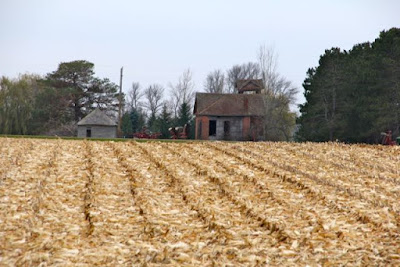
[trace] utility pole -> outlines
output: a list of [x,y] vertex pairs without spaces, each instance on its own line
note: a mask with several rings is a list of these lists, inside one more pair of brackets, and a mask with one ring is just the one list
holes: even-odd
[[122,137],[121,125],[122,121],[122,115],[121,117],[122,109],[122,85],[123,71],[123,67],[121,67],[120,74],[119,98],[119,102],[118,119],[118,129],[117,131],[118,137]]

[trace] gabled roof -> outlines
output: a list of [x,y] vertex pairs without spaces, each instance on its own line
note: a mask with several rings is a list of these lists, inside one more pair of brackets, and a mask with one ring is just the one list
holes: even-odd
[[194,115],[221,116],[264,116],[265,112],[265,108],[264,99],[263,95],[259,94],[228,94],[206,93],[196,93],[196,97],[194,109]]
[[263,83],[261,79],[244,79],[242,80],[237,80],[237,83],[236,81],[235,85],[239,93],[241,92],[248,91],[255,91],[260,92],[263,88]]
[[116,122],[115,122],[103,112],[98,108],[95,109],[95,110],[90,113],[85,117],[81,120],[79,121],[77,125],[92,125],[111,126],[117,126]]

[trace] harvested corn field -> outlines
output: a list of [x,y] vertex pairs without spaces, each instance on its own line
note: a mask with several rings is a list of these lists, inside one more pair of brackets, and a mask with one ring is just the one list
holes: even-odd
[[360,145],[296,143],[220,143],[100,142],[0,138],[0,265],[170,265],[206,266],[215,264],[235,266],[256,265],[358,265],[375,266],[400,265],[400,148]]

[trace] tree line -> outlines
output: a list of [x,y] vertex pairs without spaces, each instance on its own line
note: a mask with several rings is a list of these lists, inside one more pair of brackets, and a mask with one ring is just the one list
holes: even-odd
[[[57,70],[43,76],[28,74],[21,75],[14,80],[3,76],[0,81],[0,134],[47,135],[72,136],[76,135],[77,127],[76,123],[96,108],[100,108],[117,121],[117,114],[119,103],[119,87],[106,78],[102,79],[95,76],[93,63],[84,60],[59,63]],[[181,125],[191,122],[193,118],[191,109],[194,93],[194,85],[192,79],[192,74],[190,70],[186,70],[175,86],[171,84],[172,96],[170,101],[164,101],[164,89],[161,85],[155,84],[150,85],[142,91],[138,83],[133,83],[128,95],[122,94],[124,113],[122,120],[122,130],[124,136],[131,136],[135,132],[141,131],[142,127],[145,126],[152,131],[162,133],[162,138],[169,138],[168,128],[172,126]]]
[[194,118],[192,114],[192,110],[194,102],[194,89],[195,85],[193,81],[193,75],[190,69],[186,69],[182,74],[176,83],[171,83],[168,85],[170,93],[168,99],[164,96],[165,92],[165,88],[159,84],[152,84],[145,88],[142,88],[139,82],[133,82],[131,87],[126,96],[126,100],[125,111],[122,117],[122,132],[124,136],[131,137],[134,133],[142,131],[145,128],[151,132],[156,132],[161,134],[160,138],[170,138],[169,128],[174,127],[188,125],[189,139],[194,139]]
[[302,141],[329,141],[338,140],[353,143],[378,143],[381,139],[381,133],[391,130],[395,136],[399,135],[400,119],[400,28],[393,28],[386,31],[382,31],[377,39],[373,43],[367,42],[355,45],[348,51],[335,48],[327,50],[321,56],[317,67],[308,69],[303,85],[306,102],[300,106],[301,116],[297,119],[300,127],[296,137]]
[[[295,113],[289,109],[294,103],[297,90],[292,83],[277,71],[277,55],[272,48],[261,46],[257,52],[257,60],[235,65],[225,71],[218,69],[209,72],[203,84],[203,90],[208,93],[218,93],[222,94],[237,93],[236,82],[243,79],[259,79],[263,81],[264,89],[262,93],[265,101],[265,139],[277,141],[281,140],[288,141],[292,139],[295,125]],[[190,125],[189,136],[194,139],[195,123],[192,113],[194,102],[194,84],[191,71],[187,69],[182,74],[176,83],[170,83],[168,86],[170,90],[170,98],[162,101],[165,88],[155,83],[143,89],[138,82],[134,82],[127,95],[127,111],[123,117],[122,129],[124,134],[128,136],[133,132],[137,132],[144,126],[148,127],[151,131],[160,132],[164,138],[170,137],[168,128],[174,126],[182,126],[187,123]]]
[[[2,76],[0,83],[0,134],[20,134],[72,136],[76,134],[76,123],[98,106],[116,120],[119,101],[118,86],[107,78],[101,79],[95,75],[93,63],[83,60],[68,62],[60,63],[56,70],[44,76],[24,74],[13,80]],[[169,127],[190,125],[189,137],[194,139],[194,117],[192,113],[194,103],[195,89],[192,70],[186,69],[176,81],[167,85],[167,89],[161,84],[151,84],[143,88],[139,82],[133,82],[127,93],[122,96],[123,102],[123,111],[121,127],[123,137],[130,137],[136,132],[140,132],[145,126],[148,131],[161,133],[161,138],[170,138]],[[267,140],[287,140],[291,138],[295,121],[295,114],[290,111],[290,105],[294,103],[294,98],[297,90],[289,80],[279,74],[277,70],[277,56],[273,49],[263,46],[259,48],[256,61],[234,65],[225,72],[219,69],[210,72],[204,81],[203,88],[205,92],[214,93],[236,93],[236,81],[242,79],[263,79],[264,89],[263,93],[266,105],[265,128],[265,136]]]
[[90,62],[81,60],[58,64],[58,69],[44,76],[24,74],[15,79],[10,79],[6,77],[2,77],[0,81],[0,134],[7,134],[53,135],[63,135],[72,136],[76,134],[76,123],[95,108],[99,107],[105,110],[110,114],[115,113],[118,108],[118,86],[106,78],[100,79],[94,75],[94,64]]

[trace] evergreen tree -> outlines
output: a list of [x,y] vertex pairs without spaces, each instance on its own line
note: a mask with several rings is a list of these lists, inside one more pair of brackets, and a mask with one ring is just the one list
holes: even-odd
[[319,66],[308,70],[306,79],[303,84],[306,103],[300,106],[301,115],[297,122],[301,125],[298,134],[299,140],[326,141],[338,139],[347,142],[359,142],[376,143],[380,141],[381,137],[380,133],[388,130],[392,131],[395,136],[399,134],[400,116],[400,29],[394,28],[387,31],[383,31],[373,43],[364,43],[356,45],[349,51],[341,51],[337,48],[326,50],[319,62]]
[[195,119],[194,116],[190,122],[189,127],[188,139],[190,139],[194,140],[195,138]]
[[142,111],[141,109],[137,109],[133,108],[130,113],[130,118],[132,126],[132,131],[133,133],[140,132],[145,124],[145,115]]
[[338,133],[340,126],[343,107],[343,95],[342,91],[344,88],[343,79],[345,67],[343,57],[347,54],[342,52],[339,48],[333,48],[330,50],[326,50],[324,55],[320,58],[318,67],[314,69],[309,69],[307,73],[307,77],[303,85],[305,92],[304,94],[307,100],[306,104],[300,106],[300,111],[304,114],[308,115],[302,116],[299,121],[302,126],[300,131],[303,135],[315,141],[331,141],[338,138]]
[[154,132],[158,132],[160,131],[159,126],[157,120],[157,118],[155,114],[151,114],[147,122],[147,127],[150,131],[154,133]]
[[70,107],[74,116],[74,120],[76,123],[96,107],[100,107],[104,109],[117,111],[118,95],[117,90],[118,86],[106,79],[99,79],[94,76],[94,64],[84,60],[77,60],[75,61],[60,63],[57,70],[47,75],[47,80],[48,84],[55,88],[68,92]]
[[172,127],[172,121],[171,114],[168,110],[167,106],[164,102],[162,109],[162,111],[160,115],[157,120],[158,126],[158,128],[161,134],[161,138],[163,139],[167,139],[170,138],[170,133],[168,129],[171,127]]
[[124,137],[132,137],[133,131],[132,126],[132,122],[130,118],[130,114],[129,113],[125,113],[122,117],[122,130],[121,128]]
[[393,28],[389,30],[381,32],[379,38],[376,39],[372,45],[372,48],[375,52],[376,67],[379,71],[379,75],[377,77],[377,83],[381,92],[380,97],[379,114],[380,120],[376,122],[376,126],[382,129],[391,130],[397,135],[400,134],[399,130],[400,126],[400,28]]
[[179,126],[183,126],[191,121],[192,117],[192,112],[189,104],[185,102],[183,102],[180,106],[178,112],[178,118],[177,122]]

